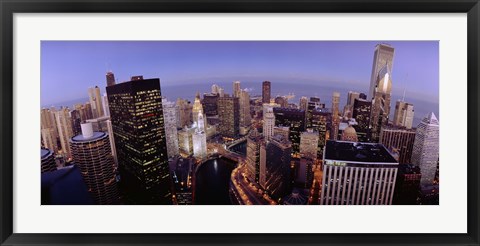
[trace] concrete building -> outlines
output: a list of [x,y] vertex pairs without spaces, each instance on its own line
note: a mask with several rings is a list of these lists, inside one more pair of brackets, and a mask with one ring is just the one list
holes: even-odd
[[319,137],[318,132],[315,132],[311,129],[307,129],[307,131],[301,133],[300,142],[300,156],[302,157],[309,158],[314,160],[317,159],[317,153]]
[[179,154],[178,138],[177,125],[178,125],[177,120],[177,108],[174,102],[166,101],[168,100],[163,100],[163,113],[165,125],[165,129],[167,148],[167,154],[169,158],[173,157]]
[[425,186],[433,184],[435,179],[439,157],[439,122],[434,113],[432,111],[423,119],[417,127],[416,132],[412,153],[411,159],[413,164],[420,167],[422,175],[421,184]]
[[390,126],[384,126],[381,130],[379,143],[383,144],[383,145],[393,153],[398,154],[398,160],[399,164],[408,164],[412,163],[411,160],[412,153],[415,139],[416,131],[415,129],[408,129],[401,127],[394,126],[388,125]]
[[380,71],[387,63],[389,71],[393,71],[393,62],[395,50],[391,45],[383,43],[384,44],[376,44],[375,48],[372,66],[371,81],[370,80],[369,99],[373,99],[375,95],[375,88],[378,87],[378,81],[377,79]]

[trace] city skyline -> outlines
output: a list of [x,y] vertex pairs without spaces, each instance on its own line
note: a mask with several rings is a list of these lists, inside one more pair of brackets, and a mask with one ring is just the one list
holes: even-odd
[[[112,69],[104,74],[103,84],[89,86],[79,83],[88,96],[87,100],[71,100],[71,107],[47,107],[41,109],[42,204],[47,204],[203,205],[345,205],[439,204],[439,134],[438,101],[434,101],[438,88],[438,59],[413,70],[417,78],[437,78],[436,85],[414,83],[405,78],[402,91],[394,75],[396,66],[414,63],[422,52],[418,52],[407,60],[398,59],[401,53],[393,43],[376,42],[370,64],[370,82],[353,87],[345,83],[330,81],[326,83],[306,84],[291,81],[277,82],[270,78],[246,83],[236,79],[229,82],[184,84],[180,87],[169,86],[157,76],[148,75],[148,70],[134,73],[127,79],[121,79]],[[272,45],[275,52],[253,61],[270,73],[277,69],[280,77],[286,63],[294,63],[296,69],[303,67],[307,68],[316,64],[308,59],[276,61],[278,57],[298,57],[299,52],[312,43],[294,42],[196,42],[194,46],[206,47],[199,52],[206,52],[209,45],[219,44],[217,51],[236,43],[231,52],[246,51],[253,53],[272,52],[272,47],[261,47],[269,51],[257,49],[267,43]],[[354,60],[359,56],[348,42],[332,42],[344,48],[334,51],[328,64],[340,62],[346,53]],[[185,71],[199,69],[182,66],[175,63],[196,52],[188,49],[175,53],[182,58],[171,60],[179,79]],[[422,101],[405,96],[407,90],[418,90],[426,86],[431,98]],[[418,51],[424,44],[403,42],[403,47]],[[132,65],[131,72],[139,63],[149,67],[154,62],[145,57]],[[203,66],[222,65],[213,54]],[[344,77],[355,76],[356,68],[342,69]],[[179,47],[193,45],[182,41],[162,43]],[[237,70],[245,69],[241,58],[237,57]],[[78,198],[65,197],[60,193],[70,191]],[[54,89],[57,95],[64,94],[64,88],[60,86]],[[69,185],[57,183],[58,175],[65,176],[62,180]],[[430,47],[438,49],[438,43],[431,42]],[[313,54],[322,50],[309,47]],[[231,59],[225,58],[224,64],[230,63]],[[358,61],[341,63],[351,65]],[[52,167],[52,157],[56,168]]]
[[[105,92],[105,74],[109,71],[114,72],[117,82],[128,81],[130,76],[137,75],[153,78],[160,78],[163,88],[184,84],[199,85],[231,83],[238,80],[245,84],[268,80],[278,84],[287,84],[291,83],[332,87],[336,89],[346,88],[367,93],[370,82],[371,66],[375,45],[379,43],[388,43],[394,46],[396,51],[393,73],[393,98],[402,98],[405,89],[406,98],[437,103],[439,95],[438,42],[432,41],[214,41],[42,41],[41,106],[53,105],[75,99],[83,99],[85,88],[99,86]],[[62,94],[55,93],[56,90],[63,90]],[[310,96],[298,94],[297,96]]]

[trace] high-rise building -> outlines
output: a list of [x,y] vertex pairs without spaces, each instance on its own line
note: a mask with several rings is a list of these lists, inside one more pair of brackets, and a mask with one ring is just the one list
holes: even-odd
[[189,155],[193,154],[193,137],[192,137],[196,130],[196,127],[190,127],[192,128],[185,127],[178,131],[178,136],[179,148],[184,154]]
[[240,93],[239,103],[240,111],[240,133],[243,135],[247,134],[250,126],[251,124],[250,101],[250,96],[247,90],[241,90]]
[[372,105],[371,101],[369,101],[362,99],[355,99],[354,101],[352,118],[353,117],[356,121],[358,123],[354,127],[357,133],[359,143],[360,142],[370,142],[370,125],[371,109]]
[[369,99],[373,99],[375,95],[375,88],[379,87],[377,78],[378,78],[380,70],[386,65],[388,65],[388,70],[393,71],[394,48],[388,44],[376,44],[375,48],[373,60],[371,77],[369,93]]
[[437,163],[439,159],[439,122],[433,112],[431,112],[423,119],[417,127],[416,132],[415,140],[414,142],[411,160],[412,160],[412,164],[419,166],[421,170],[422,175],[421,182],[422,185],[432,185],[434,182],[437,169]]
[[398,153],[398,160],[399,164],[411,164],[411,159],[414,142],[416,133],[415,129],[408,129],[400,127],[392,126],[384,126],[381,130],[379,143],[383,144],[389,150],[394,153]]
[[113,72],[110,71],[106,73],[106,78],[107,86],[110,86],[115,85],[115,78]]
[[197,119],[198,119],[197,123],[197,127],[195,132],[192,137],[193,145],[193,154],[195,158],[200,159],[205,159],[207,156],[207,148],[206,137],[203,113],[204,112],[200,111],[198,113]]
[[318,108],[310,110],[309,115],[310,115],[307,119],[307,123],[308,129],[312,129],[313,131],[317,132],[319,137],[318,139],[317,154],[317,158],[321,159],[323,155],[323,150],[326,143],[326,140],[330,138],[330,134],[331,122],[332,114],[330,110],[326,108]]
[[82,133],[71,138],[69,142],[75,164],[80,168],[83,177],[90,193],[97,204],[118,204],[119,194],[116,181],[115,166],[114,160],[111,154],[111,148],[108,135],[104,132],[94,132],[91,123],[84,123],[81,125]]
[[239,98],[240,98],[241,90],[241,88],[240,81],[234,81],[233,84],[233,96]]
[[92,111],[93,118],[98,118],[103,116],[104,114],[102,103],[102,98],[100,92],[100,88],[97,86],[93,87],[90,87],[88,90],[89,98]]
[[262,102],[265,103],[270,103],[271,93],[271,82],[269,81],[263,81],[262,86]]
[[172,199],[167,150],[160,83],[160,79],[147,79],[143,80],[135,80],[106,87],[117,154],[122,187],[129,203],[138,204],[172,204]]
[[177,109],[175,103],[163,99],[162,107],[163,105],[163,113],[165,124],[165,129],[167,148],[167,154],[169,158],[173,157],[179,154],[178,138],[177,125]]
[[390,112],[391,91],[392,87],[391,74],[389,68],[390,67],[386,65],[379,71],[376,86],[374,89],[374,96],[372,99],[372,104],[370,122],[370,127],[371,141],[377,143],[379,140],[380,131],[383,126],[388,124]]
[[104,115],[108,117],[110,116],[110,113],[108,103],[108,97],[106,93],[104,93],[103,97],[102,95],[102,100]]
[[219,94],[219,89],[220,87],[218,85],[214,84],[211,86],[211,94]]
[[332,129],[331,127],[332,132],[330,136],[332,140],[337,140],[340,121],[339,110],[340,97],[340,93],[336,92],[333,92],[332,99]]
[[291,142],[284,138],[280,134],[272,137],[270,141],[267,143],[265,151],[266,157],[266,173],[265,188],[271,197],[275,199],[279,199],[287,195],[291,192],[292,185],[291,184],[291,155],[292,147]]
[[193,121],[196,125],[198,122],[198,116],[200,111],[203,112],[203,107],[201,101],[200,94],[201,93],[197,92],[195,98],[192,110],[192,115]]
[[420,167],[410,164],[400,164],[398,168],[398,173],[395,187],[394,192],[393,205],[418,205],[418,199],[420,196],[420,188],[421,172]]
[[179,128],[182,128],[186,126],[191,126],[193,117],[192,116],[193,106],[190,101],[179,98],[178,98],[176,102],[178,113],[179,119],[177,123]]
[[225,137],[234,138],[239,135],[239,121],[240,115],[239,98],[233,97],[225,96],[219,98],[218,103],[218,111],[220,122],[218,128],[220,134]]
[[317,159],[317,153],[319,137],[318,132],[315,132],[311,129],[307,129],[307,131],[301,133],[300,150],[300,156],[302,157],[309,158],[313,160]]
[[109,136],[109,139],[112,152],[112,156],[113,156],[116,167],[117,170],[118,168],[118,159],[116,151],[114,136],[113,132],[113,128],[112,123],[110,119],[106,120],[108,136]]
[[263,129],[263,134],[266,140],[268,141],[272,138],[274,134],[275,118],[273,108],[268,107],[266,113],[264,116]]
[[57,126],[55,116],[55,108],[49,109],[45,108],[41,110],[41,134],[43,145],[43,147],[47,148],[56,153],[58,152],[58,146],[57,142],[58,134]]
[[68,108],[61,108],[60,110],[56,111],[55,112],[56,123],[59,135],[59,136],[62,152],[63,157],[68,160],[71,159],[71,154],[69,142],[69,139],[74,135],[73,132],[70,115]]
[[412,127],[414,115],[414,109],[413,104],[408,103],[403,101],[404,100],[398,100],[396,103],[394,116],[393,123],[396,126],[402,126],[408,128],[406,129],[411,129]]
[[301,133],[305,131],[305,111],[299,109],[287,108],[282,108],[278,107],[273,109],[275,117],[275,125],[280,126],[289,127],[290,132],[289,133],[289,141],[291,142],[292,152],[293,156],[296,157],[300,154],[300,143]]
[[259,134],[256,128],[247,136],[247,150],[246,160],[248,173],[247,174],[248,179],[252,182],[260,183],[260,152],[261,146],[265,144],[265,140],[263,136]]
[[214,116],[218,115],[218,102],[219,94],[210,93],[208,94],[204,94],[202,103],[204,112],[207,117]]
[[300,98],[299,107],[300,109],[305,111],[306,113],[308,109],[308,98],[304,96]]
[[54,171],[57,170],[54,155],[55,155],[54,152],[48,149],[42,148],[41,151],[41,173]]
[[353,110],[353,105],[356,98],[357,100],[360,96],[360,94],[359,92],[349,91],[347,97],[347,103],[344,108],[343,116],[348,118],[352,118]]
[[75,110],[70,111],[70,115],[72,127],[73,133],[75,135],[77,135],[81,133],[81,122],[82,124],[81,118],[81,114],[79,110],[73,109]]
[[393,197],[394,190],[398,166],[398,163],[383,145],[374,143],[367,143],[336,141],[328,141],[325,148],[322,187],[320,200],[320,204],[325,205],[391,205]]

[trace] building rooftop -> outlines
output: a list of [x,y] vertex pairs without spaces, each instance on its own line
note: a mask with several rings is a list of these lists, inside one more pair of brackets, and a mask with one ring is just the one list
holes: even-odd
[[106,133],[104,132],[93,132],[93,135],[90,137],[85,137],[84,135],[80,134],[71,138],[72,141],[77,142],[86,142],[101,138],[102,137],[106,135]]
[[398,163],[395,159],[390,153],[382,144],[374,143],[367,143],[339,141],[328,140],[325,149],[325,159],[333,160],[354,162],[375,163]]
[[61,169],[55,171],[42,173],[41,178],[41,201],[42,205],[93,205],[94,203],[82,176],[80,169],[75,165],[70,167]]
[[41,158],[42,160],[49,156],[50,155],[54,153],[48,149],[43,149],[42,147],[41,152]]

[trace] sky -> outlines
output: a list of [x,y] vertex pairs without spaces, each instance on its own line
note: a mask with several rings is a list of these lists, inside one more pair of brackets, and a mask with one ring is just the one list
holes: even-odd
[[[106,84],[105,73],[111,70],[115,75],[117,82],[128,81],[132,75],[142,75],[146,78],[160,78],[162,88],[176,85],[223,84],[238,80],[244,82],[260,82],[267,80],[272,81],[272,88],[275,83],[288,84],[294,88],[301,85],[304,89],[311,85],[354,90],[368,94],[375,45],[379,43],[388,43],[395,48],[392,76],[392,94],[403,95],[404,89],[408,98],[438,104],[439,96],[439,47],[437,41],[41,41],[41,106],[88,97],[88,88],[98,85],[104,93]],[[231,86],[225,91],[232,92]]]

